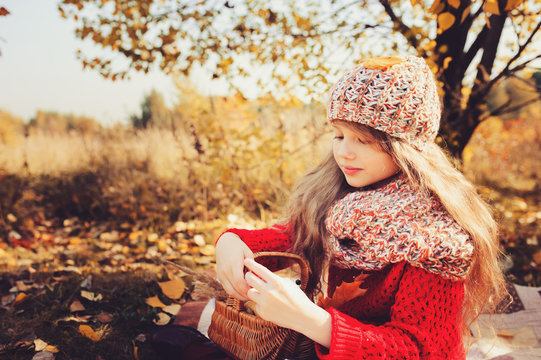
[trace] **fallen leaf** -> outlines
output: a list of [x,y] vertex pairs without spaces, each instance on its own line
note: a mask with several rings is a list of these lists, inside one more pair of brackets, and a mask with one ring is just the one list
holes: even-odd
[[97,320],[103,323],[108,323],[112,321],[113,319],[113,315],[109,313],[105,312],[101,312],[96,316]]
[[19,291],[23,292],[26,291],[32,287],[27,285],[22,281],[16,281],[16,285]]
[[16,342],[15,345],[17,347],[26,347],[31,345],[37,337],[37,336],[33,330],[32,331],[29,335],[28,335],[22,339]]
[[55,324],[57,324],[61,322],[69,322],[73,321],[74,322],[83,323],[88,322],[88,319],[87,319],[80,317],[69,316],[55,321]]
[[163,253],[167,251],[168,250],[168,246],[166,240],[162,239],[161,238],[158,242],[158,250]]
[[151,306],[153,307],[164,308],[166,305],[162,303],[158,297],[156,296],[149,298],[146,299],[146,303]]
[[92,275],[88,275],[81,283],[80,285],[82,289],[85,289],[90,290],[92,286]]
[[370,274],[361,274],[351,283],[344,282],[339,286],[335,290],[331,298],[324,298],[320,293],[318,304],[321,307],[325,309],[332,307],[334,308],[338,308],[350,300],[363,295],[366,293],[367,289],[360,288],[360,286],[369,275]]
[[18,294],[13,303],[14,307],[15,306],[21,303],[27,299],[28,297],[28,295],[23,292],[22,292]]
[[79,325],[79,332],[84,336],[90,339],[95,342],[99,341],[100,340],[100,336],[89,326],[84,324],[80,324],[82,325]]
[[158,283],[164,295],[171,299],[177,300],[183,295],[185,288],[185,281],[180,278],[172,280]]
[[11,304],[15,299],[16,299],[17,295],[13,293],[8,295],[2,296],[1,301],[1,305],[4,306]]
[[59,351],[57,347],[53,345],[47,345],[45,349],[44,350],[44,351],[48,351],[52,353],[58,353]]
[[86,309],[83,305],[79,300],[74,300],[70,306],[70,312],[74,312],[81,311],[87,310]]
[[196,258],[195,261],[197,264],[202,265],[207,265],[211,263],[213,259],[212,257],[206,256],[201,256],[203,257]]
[[202,247],[206,245],[206,243],[203,236],[201,235],[195,235],[193,238],[194,242],[200,247]]
[[180,310],[181,309],[181,305],[177,304],[170,304],[172,305],[165,306],[163,309],[163,311],[171,315],[176,316]]
[[37,353],[32,357],[32,360],[54,360],[55,358],[54,354],[52,352],[46,351],[42,351]]
[[210,256],[214,256],[215,254],[215,246],[213,245],[205,245],[204,247],[200,247],[200,249],[199,250],[202,255]]
[[47,343],[42,340],[38,338],[34,340],[35,350],[37,352],[44,350],[48,345]]
[[82,272],[78,267],[74,266],[67,266],[62,269],[62,271],[67,272],[74,272],[80,275],[82,275]]
[[171,318],[170,316],[164,313],[157,313],[158,319],[155,319],[153,322],[157,325],[161,326],[166,325],[170,322]]
[[92,292],[84,290],[81,290],[81,296],[86,299],[92,301],[101,301],[103,298],[102,294],[96,294]]

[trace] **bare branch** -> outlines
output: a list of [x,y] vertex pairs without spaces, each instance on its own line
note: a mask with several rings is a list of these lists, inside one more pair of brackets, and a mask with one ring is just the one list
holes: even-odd
[[534,98],[528,100],[517,105],[511,106],[512,100],[510,99],[500,106],[481,118],[480,121],[482,121],[491,116],[496,116],[505,114],[513,112],[518,110],[525,106],[536,102],[541,101],[541,93],[540,95]]
[[518,50],[516,54],[510,59],[503,70],[492,80],[486,85],[490,89],[494,84],[496,82],[501,78],[513,72],[521,69],[525,67],[529,63],[534,60],[541,57],[541,54],[521,64],[516,66],[512,69],[510,69],[511,64],[517,60],[532,40],[537,32],[541,27],[541,21],[539,21],[537,25],[523,45],[520,45]]
[[[391,19],[395,25],[395,28],[403,34],[407,34],[406,33],[411,30],[402,20],[402,19],[398,17],[387,0],[380,0],[380,2]],[[414,36],[406,36],[404,35],[409,44],[416,49],[420,48],[419,44],[419,40]]]
[[361,3],[361,1],[357,0],[355,0],[351,2],[342,6],[337,9],[332,13],[329,14],[325,17],[322,19],[324,20],[328,19],[337,14],[341,11],[349,7],[358,3]]

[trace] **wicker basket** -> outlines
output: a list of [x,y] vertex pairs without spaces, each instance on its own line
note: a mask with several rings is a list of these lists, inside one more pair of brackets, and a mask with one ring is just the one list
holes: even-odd
[[[225,302],[216,301],[216,306],[208,333],[210,338],[232,357],[238,360],[249,360],[316,359],[313,341],[301,334],[290,329],[280,327],[255,315],[246,312],[243,302],[230,296]],[[309,268],[305,260],[294,254],[277,252],[261,252],[253,255],[255,259],[266,257],[292,259],[300,265],[301,273],[301,288],[304,292],[308,283]]]

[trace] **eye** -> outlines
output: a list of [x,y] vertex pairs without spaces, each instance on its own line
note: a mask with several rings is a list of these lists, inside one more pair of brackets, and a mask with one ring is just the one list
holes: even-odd
[[361,138],[357,138],[357,142],[358,142],[362,144],[367,144],[367,141]]
[[335,135],[334,138],[336,140],[342,140],[343,138],[343,136],[339,135]]

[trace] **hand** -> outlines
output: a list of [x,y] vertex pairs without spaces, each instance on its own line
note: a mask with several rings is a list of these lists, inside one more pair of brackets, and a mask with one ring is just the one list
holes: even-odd
[[277,325],[295,330],[303,334],[326,347],[330,345],[331,330],[332,326],[330,315],[311,301],[296,283],[289,279],[280,277],[262,265],[257,263],[252,259],[246,259],[243,264],[250,270],[245,276],[247,282],[251,287],[247,293],[249,299],[254,302],[254,309],[256,314],[265,320],[273,322]]
[[244,301],[248,300],[247,293],[249,287],[245,280],[243,272],[244,268],[244,259],[253,259],[253,253],[249,248],[242,240],[239,236],[233,233],[226,232],[219,239],[216,246],[216,264],[217,276],[225,291],[230,295]]

